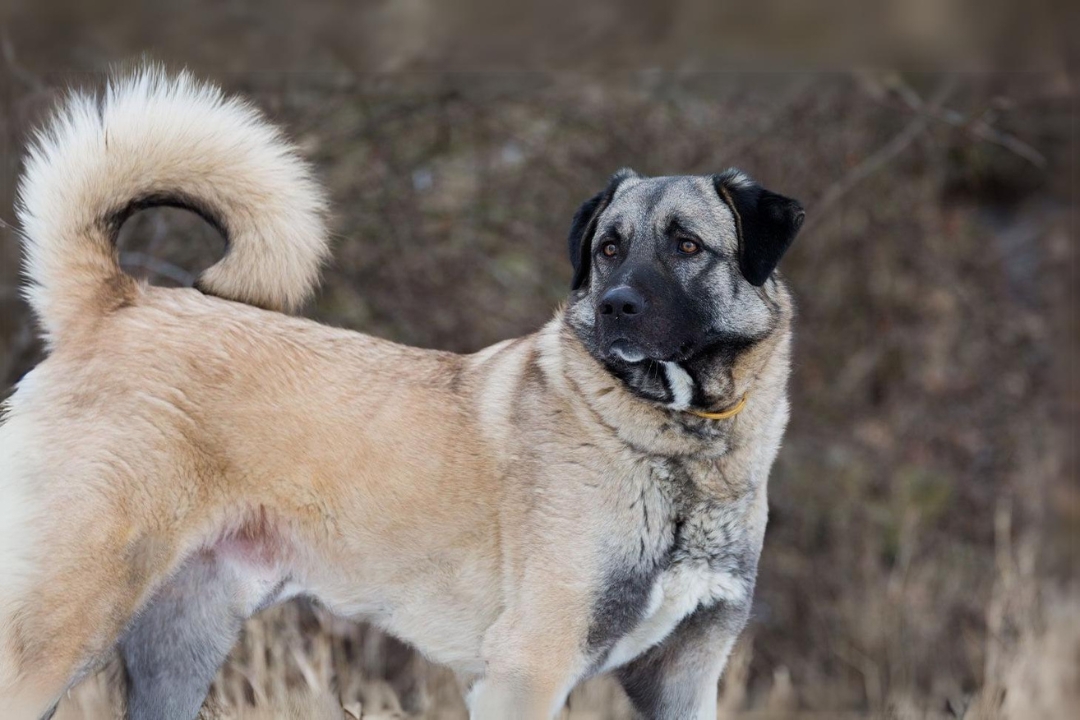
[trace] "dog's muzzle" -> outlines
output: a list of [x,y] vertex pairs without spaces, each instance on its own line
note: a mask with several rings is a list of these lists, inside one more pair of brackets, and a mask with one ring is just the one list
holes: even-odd
[[627,285],[620,285],[606,291],[600,299],[596,311],[599,329],[604,337],[613,338],[606,350],[609,355],[628,363],[637,363],[647,358],[646,350],[630,339],[635,336],[649,307],[648,299],[638,290]]

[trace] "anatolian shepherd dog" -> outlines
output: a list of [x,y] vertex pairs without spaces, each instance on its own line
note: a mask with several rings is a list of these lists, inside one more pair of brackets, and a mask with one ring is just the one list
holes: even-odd
[[[569,302],[538,332],[467,355],[412,348],[285,314],[311,294],[328,253],[324,194],[295,150],[255,109],[183,74],[171,78],[152,68],[116,81],[100,96],[74,94],[31,146],[18,194],[28,296],[47,341],[50,355],[18,384],[0,428],[0,717],[10,720],[48,716],[64,692],[119,651],[128,679],[128,713],[137,720],[193,719],[245,619],[270,604],[304,594],[344,617],[368,620],[459,673],[474,719],[551,718],[582,679],[613,670],[643,717],[676,720],[716,718],[717,681],[749,611],[767,515],[766,481],[786,425],[792,300],[774,269],[804,219],[799,203],[764,189],[742,173],[648,178],[623,170],[573,218],[568,241],[574,272]],[[131,212],[154,204],[192,208],[222,230],[229,250],[190,290],[150,287],[121,271],[114,240]]]

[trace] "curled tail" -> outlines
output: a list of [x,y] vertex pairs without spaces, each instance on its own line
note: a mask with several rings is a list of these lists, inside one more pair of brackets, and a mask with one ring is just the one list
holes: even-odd
[[312,293],[329,252],[325,223],[326,205],[323,191],[291,143],[252,106],[184,73],[169,78],[161,69],[148,68],[110,83],[101,96],[73,93],[48,125],[37,134],[29,151],[19,189],[18,216],[24,233],[26,294],[51,344],[88,319],[131,301],[139,285],[121,270],[114,241],[122,223],[132,212],[149,206],[168,205],[193,209],[223,231],[229,247],[224,257],[201,275],[196,286],[209,293],[271,309],[294,309]]

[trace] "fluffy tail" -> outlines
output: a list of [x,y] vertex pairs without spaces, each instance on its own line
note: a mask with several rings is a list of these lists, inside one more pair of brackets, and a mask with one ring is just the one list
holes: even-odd
[[203,273],[196,286],[208,293],[272,309],[293,309],[312,292],[329,251],[325,224],[326,200],[309,167],[283,135],[250,105],[184,73],[170,78],[161,69],[149,68],[110,83],[101,96],[73,93],[50,123],[35,136],[19,188],[18,214],[24,235],[27,296],[51,344],[89,318],[131,301],[139,286],[121,270],[114,241],[122,223],[132,212],[149,206],[168,205],[193,209],[222,230],[229,246],[224,258]]

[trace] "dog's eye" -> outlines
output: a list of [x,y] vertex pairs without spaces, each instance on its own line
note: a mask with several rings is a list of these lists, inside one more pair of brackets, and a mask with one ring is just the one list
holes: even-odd
[[693,255],[699,252],[701,248],[699,243],[693,240],[688,239],[684,239],[679,242],[678,247],[680,253],[687,255]]
[[601,249],[601,253],[606,257],[610,258],[615,257],[618,253],[618,245],[614,242],[607,242],[602,245]]

